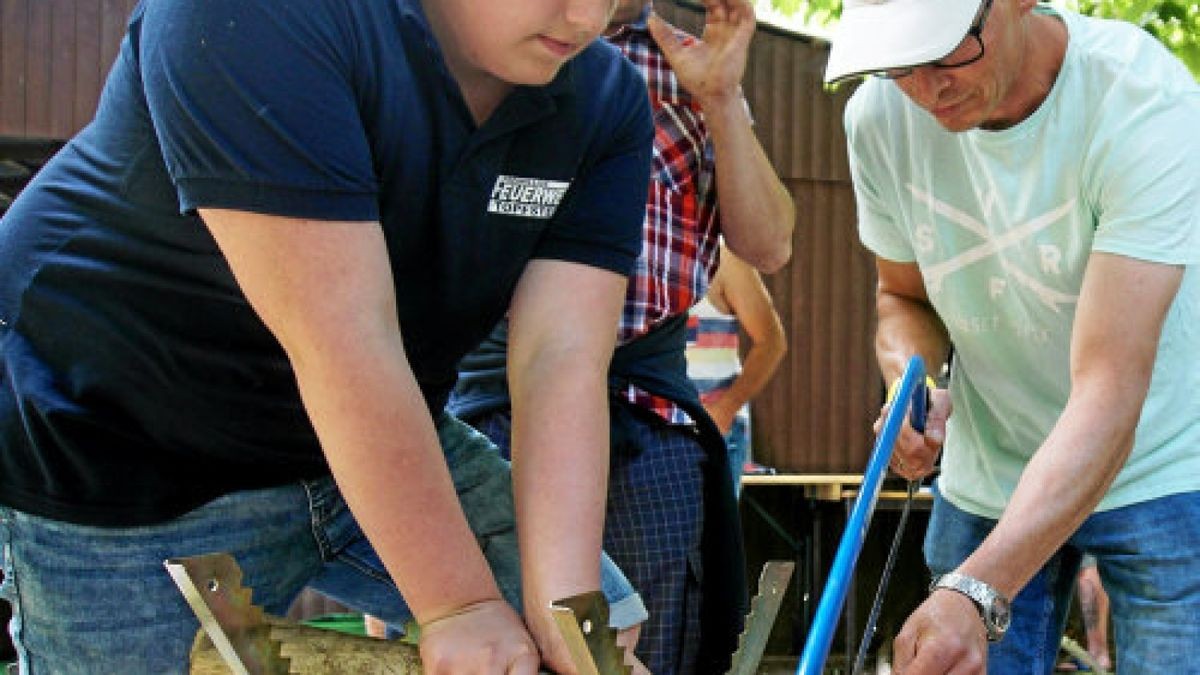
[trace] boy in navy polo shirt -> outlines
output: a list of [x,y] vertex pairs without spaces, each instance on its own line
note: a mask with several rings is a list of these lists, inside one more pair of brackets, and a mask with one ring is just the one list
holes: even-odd
[[[611,0],[530,0],[508,4],[453,0],[292,0],[147,0],[137,7],[93,121],[47,165],[0,222],[0,543],[22,672],[183,673],[196,622],[161,566],[162,559],[221,550],[235,554],[259,603],[277,614],[309,582],[352,605],[393,622],[410,610],[422,626],[421,651],[428,673],[534,673],[539,665],[569,667],[545,606],[552,600],[600,587],[600,546],[607,461],[605,374],[626,281],[639,249],[652,131],[643,83],[616,51],[596,41],[612,10]],[[505,471],[486,441],[442,411],[459,360],[507,310],[512,317],[511,386],[523,451],[514,463],[516,533]],[[515,581],[514,558],[504,553],[519,535],[523,588]],[[503,599],[524,605],[524,621]]]

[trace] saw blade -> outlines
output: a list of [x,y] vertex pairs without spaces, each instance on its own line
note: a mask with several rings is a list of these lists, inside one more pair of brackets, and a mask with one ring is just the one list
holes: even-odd
[[795,566],[793,561],[768,561],[764,566],[760,575],[757,595],[751,600],[750,609],[745,622],[745,629],[739,637],[737,649],[733,655],[729,675],[752,675],[756,673]]
[[851,672],[854,675],[862,675],[868,650],[875,635],[877,624],[890,580],[896,561],[915,494],[920,485],[920,480],[908,481],[906,493],[906,498],[880,580]]
[[271,628],[264,612],[251,602],[251,591],[242,586],[242,572],[233,557],[225,552],[165,560],[164,565],[223,659],[235,675],[287,675],[290,670],[289,660],[281,655],[279,643],[271,639]]
[[579,675],[630,675],[632,668],[625,665],[625,652],[616,642],[617,630],[608,626],[608,606],[602,592],[594,591],[555,601],[551,606],[552,615],[565,641]]

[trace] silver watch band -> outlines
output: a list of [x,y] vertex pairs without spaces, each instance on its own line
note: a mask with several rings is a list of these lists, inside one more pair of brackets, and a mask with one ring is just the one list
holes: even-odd
[[975,604],[983,622],[989,642],[996,642],[1003,638],[1011,623],[1011,605],[1009,600],[990,585],[983,581],[962,573],[952,572],[936,578],[930,587],[931,591],[942,588],[957,592],[967,597]]

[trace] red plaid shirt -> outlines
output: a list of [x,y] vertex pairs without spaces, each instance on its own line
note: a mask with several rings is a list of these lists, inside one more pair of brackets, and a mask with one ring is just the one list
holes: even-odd
[[[673,71],[646,28],[645,15],[607,38],[642,72],[648,84],[656,130],[644,235],[644,245],[629,284],[618,335],[620,345],[636,339],[667,318],[685,313],[705,295],[718,261],[720,222],[718,216],[713,149],[699,104],[680,85]],[[671,401],[647,393],[631,386],[624,394],[630,401],[653,410],[670,423],[687,424],[692,420]]]

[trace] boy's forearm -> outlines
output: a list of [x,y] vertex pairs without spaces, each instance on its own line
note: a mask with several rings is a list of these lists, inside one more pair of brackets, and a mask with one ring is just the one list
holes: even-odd
[[[520,281],[509,313],[508,375],[513,409],[512,447],[515,501],[526,609],[534,611],[557,599],[600,588],[600,557],[608,474],[607,370],[613,353],[617,324],[627,282],[624,276],[593,267],[560,261],[540,260],[531,264]],[[540,613],[531,620],[549,622],[548,614]]]
[[478,601],[501,598],[490,571],[462,512],[435,429],[422,396],[401,354],[376,358],[365,355],[357,359],[336,358],[324,364],[307,358],[296,372],[304,398],[337,483],[356,518],[396,582],[418,621],[424,624]]
[[495,583],[459,507],[428,409],[404,350],[384,236],[378,223],[315,221],[219,209],[203,209],[201,215],[229,263],[246,297],[288,355],[307,413],[342,494],[420,621],[428,621],[471,603],[499,597]]
[[513,395],[513,432],[514,488],[524,576],[529,587],[552,597],[540,598],[547,601],[599,588],[599,559],[604,519],[608,469],[608,437],[607,396],[603,374],[573,372],[580,367],[566,357],[560,362],[545,358],[534,373],[529,374]]

